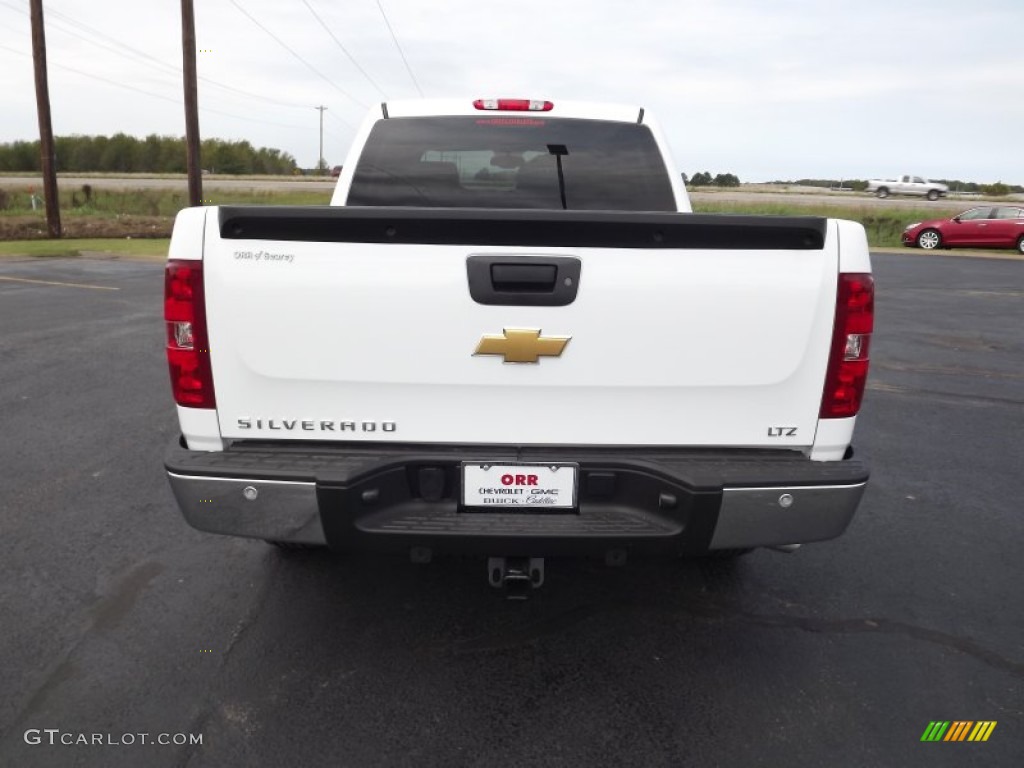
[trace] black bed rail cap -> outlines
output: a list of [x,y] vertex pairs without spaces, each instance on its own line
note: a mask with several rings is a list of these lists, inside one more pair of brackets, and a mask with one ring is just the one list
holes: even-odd
[[238,240],[475,245],[664,249],[819,250],[824,247],[827,219],[819,217],[645,212],[450,208],[231,205],[218,207],[220,238]]

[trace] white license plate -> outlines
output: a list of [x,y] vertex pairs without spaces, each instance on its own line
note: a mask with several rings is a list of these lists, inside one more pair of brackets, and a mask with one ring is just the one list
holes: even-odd
[[538,511],[576,507],[577,466],[572,464],[495,464],[463,463],[463,506],[496,510],[515,509],[521,511],[529,507]]

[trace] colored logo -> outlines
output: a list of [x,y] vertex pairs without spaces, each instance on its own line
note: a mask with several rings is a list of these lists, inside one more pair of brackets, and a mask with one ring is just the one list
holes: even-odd
[[502,335],[483,335],[473,355],[494,355],[503,356],[505,363],[537,363],[540,356],[560,356],[571,337],[565,336],[541,337],[541,331],[534,329],[521,329],[505,328]]
[[987,741],[998,723],[994,721],[931,721],[921,737],[921,742],[929,742],[946,741],[961,742],[965,741],[978,742]]

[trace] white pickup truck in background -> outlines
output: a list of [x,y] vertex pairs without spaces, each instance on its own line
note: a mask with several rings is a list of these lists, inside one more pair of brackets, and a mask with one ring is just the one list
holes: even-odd
[[866,237],[860,224],[828,218],[694,215],[658,125],[640,108],[527,100],[388,102],[372,112],[358,133],[329,207],[199,207],[181,211],[175,223],[166,276],[167,354],[182,435],[168,448],[165,470],[187,522],[204,531],[259,538],[285,546],[326,544],[337,550],[398,551],[425,562],[436,553],[459,552],[488,556],[488,577],[494,586],[539,586],[545,555],[597,555],[616,565],[635,553],[737,554],[755,547],[794,545],[833,538],[847,529],[869,476],[849,447],[865,384],[873,319],[873,286]]
[[867,191],[875,194],[880,198],[885,198],[891,195],[925,196],[928,200],[934,201],[947,196],[949,189],[945,184],[928,180],[918,176],[905,175],[894,179],[873,179],[868,181]]

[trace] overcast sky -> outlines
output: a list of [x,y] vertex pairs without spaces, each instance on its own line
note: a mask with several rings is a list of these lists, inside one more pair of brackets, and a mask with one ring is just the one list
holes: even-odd
[[[317,161],[320,105],[325,105],[325,157],[330,165],[342,163],[356,127],[371,103],[419,96],[473,98],[495,96],[622,102],[644,107],[660,118],[681,171],[735,172],[743,181],[805,178],[864,178],[904,173],[981,182],[1024,184],[1024,0],[989,0],[981,6],[941,0],[527,0],[196,0],[201,134],[283,149],[309,168]],[[54,133],[81,134],[183,135],[180,0],[44,0]],[[38,138],[27,0],[0,0],[0,142]],[[407,68],[390,34],[381,5],[409,64]]]

